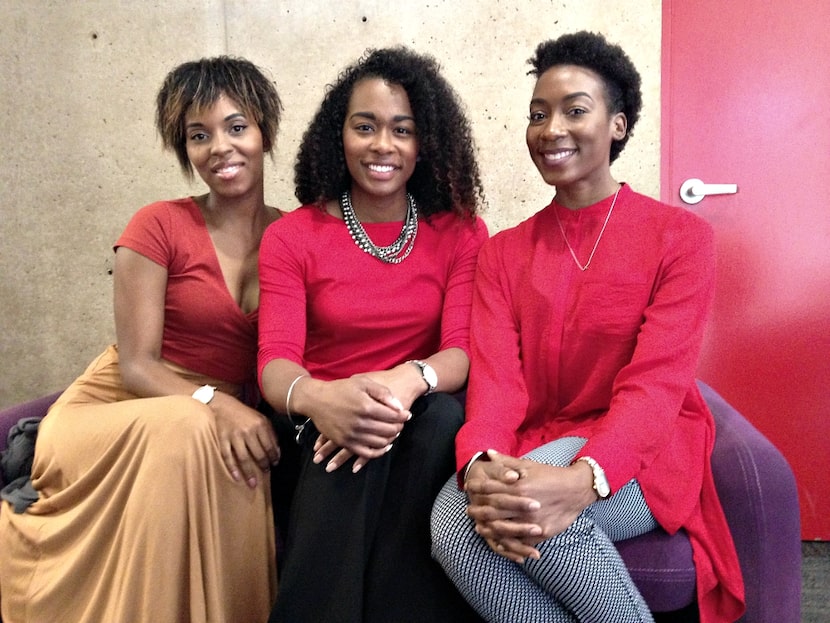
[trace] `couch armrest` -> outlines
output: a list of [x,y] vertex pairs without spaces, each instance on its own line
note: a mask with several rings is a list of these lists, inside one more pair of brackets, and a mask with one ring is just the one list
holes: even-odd
[[[62,392],[58,392],[44,396],[0,410],[0,451],[5,450],[7,445],[9,431],[20,419],[30,417],[43,417],[51,406]],[[4,485],[2,474],[0,474],[0,488]]]
[[756,623],[776,623],[800,620],[801,586],[801,560],[800,515],[794,474],[781,452],[749,422],[709,386],[698,380],[699,389],[713,414],[717,429],[712,459],[712,468],[717,490],[733,537],[745,582],[747,610],[741,621]]

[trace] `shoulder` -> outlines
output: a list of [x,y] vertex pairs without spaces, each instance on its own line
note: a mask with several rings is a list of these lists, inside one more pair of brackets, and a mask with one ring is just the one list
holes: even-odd
[[269,226],[276,229],[281,228],[302,228],[312,224],[324,222],[332,218],[322,209],[316,205],[302,205],[290,211],[282,211],[282,216]]
[[199,209],[192,197],[178,199],[157,201],[144,206],[134,213],[130,220],[131,223],[140,223],[147,224],[153,222],[163,225],[175,222],[187,223],[204,222]]
[[512,253],[520,255],[524,254],[528,245],[534,245],[540,235],[540,230],[545,228],[544,222],[551,208],[550,204],[516,225],[503,229],[496,233],[485,243],[485,247],[490,254]]
[[641,219],[667,227],[672,227],[711,232],[713,227],[703,218],[689,209],[670,205],[648,196],[638,193],[625,184],[621,193],[621,202],[632,215]]
[[426,221],[428,227],[436,232],[440,235],[451,235],[459,238],[468,239],[475,239],[483,242],[490,236],[486,224],[481,217],[477,216],[471,217],[462,217],[452,212],[446,211],[435,214],[429,216]]
[[688,209],[667,204],[647,196],[629,190],[626,194],[622,213],[625,217],[625,235],[628,244],[655,249],[667,257],[682,258],[696,257],[699,261],[712,262],[715,254],[714,230],[710,223],[699,215]]
[[281,216],[267,227],[262,240],[262,249],[268,249],[274,245],[289,246],[295,249],[299,246],[303,246],[321,236],[321,230],[328,228],[337,223],[337,219],[329,215],[317,205],[302,205],[290,211],[284,211]]

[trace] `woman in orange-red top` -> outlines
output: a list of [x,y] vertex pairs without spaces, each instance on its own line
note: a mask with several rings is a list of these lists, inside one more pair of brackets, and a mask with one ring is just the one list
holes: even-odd
[[471,368],[466,421],[457,438],[457,463],[465,492],[452,479],[439,496],[433,514],[434,555],[465,596],[487,620],[515,623],[526,621],[635,622],[653,620],[612,543],[662,526],[670,532],[685,528],[694,547],[702,622],[733,621],[743,612],[743,588],[736,554],[714,487],[708,461],[714,440],[714,422],[695,385],[695,369],[713,289],[714,259],[712,230],[700,217],[640,195],[611,176],[610,165],[623,148],[638,117],[641,103],[639,75],[624,52],[598,35],[582,32],[540,44],[532,61],[535,82],[526,137],[530,155],[546,183],[557,187],[553,202],[529,220],[488,240],[479,256],[471,325]]
[[168,74],[157,97],[157,126],[165,146],[175,151],[188,178],[196,171],[209,190],[200,196],[154,203],[138,210],[115,245],[114,299],[117,346],[111,346],[62,394],[40,425],[32,473],[37,500],[22,514],[4,502],[0,518],[0,587],[4,623],[138,621],[217,623],[265,621],[276,593],[276,567],[269,470],[280,454],[270,422],[256,410],[255,368],[259,293],[257,257],[262,233],[281,213],[265,204],[263,186],[264,156],[274,145],[282,105],[273,84],[256,66],[242,59],[219,57],[182,64]]

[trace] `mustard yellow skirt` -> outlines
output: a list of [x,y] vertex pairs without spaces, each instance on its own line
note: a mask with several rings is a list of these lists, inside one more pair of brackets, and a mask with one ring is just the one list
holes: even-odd
[[210,409],[186,395],[138,399],[122,388],[116,348],[111,347],[61,396],[40,425],[33,468],[33,483],[41,498],[24,513],[17,515],[6,501],[0,511],[0,601],[3,623],[187,623],[254,623],[266,621],[276,594],[276,562],[269,478],[263,478],[255,489],[233,480],[222,461]]

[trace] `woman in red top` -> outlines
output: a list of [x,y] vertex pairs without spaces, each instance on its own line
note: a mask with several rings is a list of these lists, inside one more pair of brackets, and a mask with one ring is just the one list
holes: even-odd
[[695,369],[713,291],[714,258],[712,229],[698,216],[640,195],[614,179],[609,166],[622,150],[637,120],[641,104],[639,75],[625,53],[598,35],[582,32],[540,44],[531,60],[535,81],[526,136],[529,153],[545,182],[557,188],[552,203],[527,221],[495,236],[482,247],[477,268],[471,331],[471,368],[466,421],[457,438],[457,466],[465,491],[452,479],[440,494],[433,512],[433,553],[465,596],[487,620],[514,623],[526,621],[636,622],[653,620],[612,543],[662,526],[669,532],[686,529],[694,547],[701,621],[734,621],[743,611],[743,588],[735,551],[714,487],[708,460],[714,439],[714,422],[695,385]]
[[39,499],[20,515],[7,503],[0,513],[0,581],[3,621],[9,623],[56,621],[87,623],[139,621],[214,623],[265,621],[276,593],[275,545],[268,470],[280,455],[272,426],[256,407],[255,365],[259,295],[257,256],[262,233],[281,213],[265,204],[263,183],[264,155],[273,148],[282,106],[272,81],[247,60],[219,57],[186,63],[169,72],[157,97],[157,127],[166,148],[174,150],[187,177],[197,172],[209,190],[200,196],[154,203],[138,210],[115,245],[114,300],[117,346],[111,346],[61,395],[40,425],[31,477]]
[[435,496],[454,469],[453,441],[464,415],[459,402],[449,394],[465,385],[468,367],[469,318],[476,257],[488,231],[476,214],[482,195],[471,132],[460,103],[433,60],[404,48],[374,50],[346,69],[328,91],[303,140],[295,168],[296,195],[303,204],[266,231],[260,256],[262,293],[259,364],[263,393],[271,404],[294,421],[302,466],[291,510],[277,602],[270,621],[294,623],[462,621],[473,614],[430,556],[429,514]]

